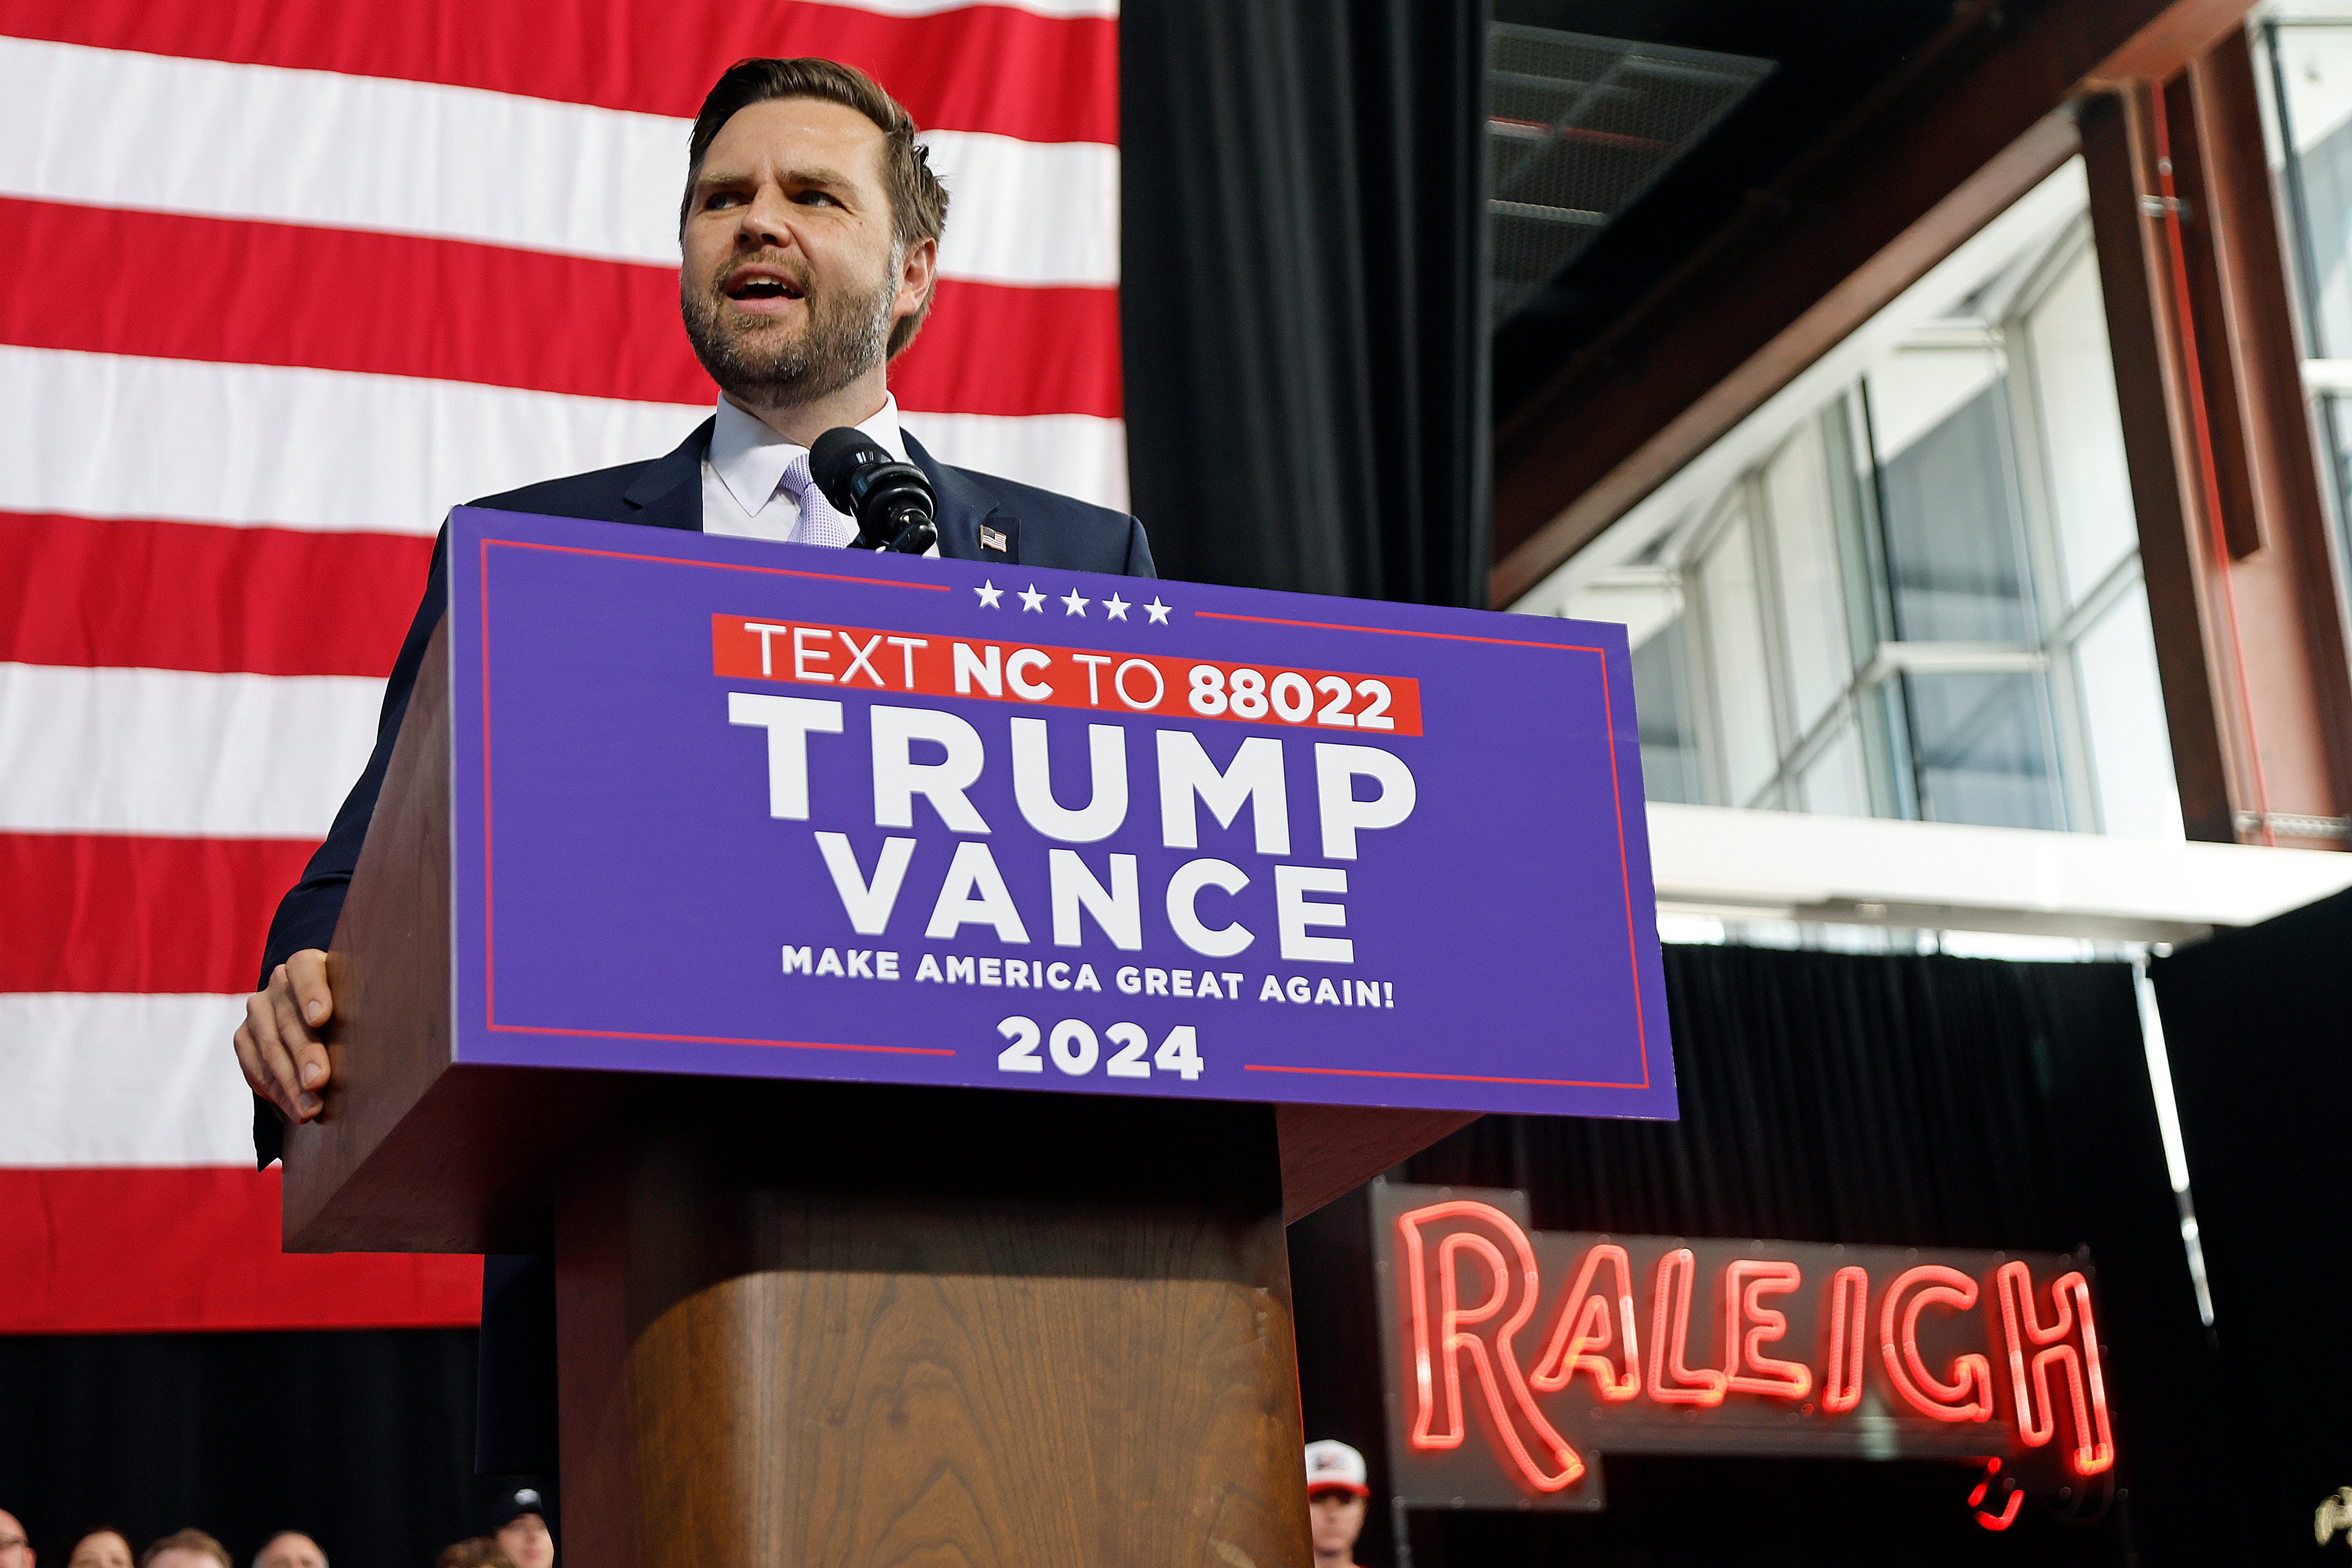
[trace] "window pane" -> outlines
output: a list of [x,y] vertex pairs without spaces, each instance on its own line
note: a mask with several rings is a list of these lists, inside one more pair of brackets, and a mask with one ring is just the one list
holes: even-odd
[[2326,398],[2326,412],[2333,439],[2330,443],[2337,471],[2335,477],[2341,517],[2347,524],[2352,524],[2352,396],[2338,395]]
[[1873,782],[1873,812],[1908,820],[1920,817],[1916,774],[1913,765],[1908,717],[1904,703],[1904,682],[1898,678],[1879,682],[1861,694],[1857,708],[1864,760]]
[[[1885,528],[1898,637],[1909,641],[2036,641],[2023,546],[2002,432],[2005,401],[1998,382],[1977,393],[1883,463],[1885,502]],[[1955,355],[1897,356],[1898,360],[1938,360]]]
[[2145,590],[2137,585],[2100,618],[2075,644],[2075,663],[2101,832],[2123,836],[2181,838],[2184,835]]
[[[2278,54],[2273,83],[2281,89],[2273,106],[2291,163],[2283,171],[2279,194],[2283,210],[2292,216],[2307,354],[2315,358],[2352,359],[2352,25],[2284,21],[2265,32]],[[2352,549],[2352,447],[2347,447],[2346,399],[2329,398],[2326,461],[2336,468],[2337,529],[2343,548]]]
[[1921,816],[1932,821],[2054,829],[2060,823],[2037,675],[2027,673],[1976,674],[1909,674],[1905,682],[1914,732]]
[[1900,458],[1920,440],[1999,381],[2005,368],[1989,330],[1980,326],[1958,328],[1958,342],[1910,343],[1889,353],[1874,367],[1867,383],[1870,419],[1875,453],[1883,463]]
[[2318,294],[2307,310],[2312,353],[2320,357],[2352,356],[2352,26],[2286,24],[2275,33],[2286,90],[2283,129],[2291,134],[2308,228],[2308,263]]
[[1706,804],[1700,774],[1697,742],[1688,704],[1683,623],[1679,617],[1666,624],[1633,650],[1631,668],[1636,699],[1645,798],[1652,800],[1687,804]]
[[1850,668],[1866,666],[1891,626],[1891,602],[1885,597],[1874,475],[1859,441],[1859,400],[1842,395],[1819,416],[1843,584]]
[[1749,523],[1743,510],[1725,527],[1700,567],[1698,580],[1707,634],[1708,671],[1723,743],[1723,767],[1728,804],[1744,806],[1776,773],[1778,758]]
[[1818,814],[1864,817],[1871,814],[1868,786],[1864,769],[1862,749],[1849,722],[1803,772],[1803,810]]
[[2029,332],[2066,605],[2074,604],[2136,546],[2137,533],[2095,256],[2084,248],[2032,312]]
[[1771,460],[1764,475],[1773,550],[1780,593],[1796,731],[1804,734],[1843,691],[1850,675],[1844,606],[1842,601],[1827,474],[1817,425],[1809,420]]

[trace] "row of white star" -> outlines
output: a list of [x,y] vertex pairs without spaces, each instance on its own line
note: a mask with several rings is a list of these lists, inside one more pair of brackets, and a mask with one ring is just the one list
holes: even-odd
[[[1126,621],[1128,609],[1137,607],[1115,593],[1101,601],[1108,620]],[[1033,584],[1016,593],[1024,610],[1043,613],[1043,605],[1048,596]],[[1073,591],[1059,597],[1066,616],[1085,616],[1087,605],[1096,602]],[[1007,590],[997,588],[990,580],[974,590],[983,606],[996,609]],[[1139,606],[1146,610],[1150,624],[1168,625],[1171,609],[1156,596],[1150,604]]]

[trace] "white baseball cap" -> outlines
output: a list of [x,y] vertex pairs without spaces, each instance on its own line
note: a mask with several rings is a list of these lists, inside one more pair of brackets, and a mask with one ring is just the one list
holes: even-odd
[[1360,1497],[1369,1497],[1368,1472],[1365,1459],[1359,1450],[1342,1442],[1326,1439],[1307,1444],[1304,1451],[1308,1494],[1326,1489],[1342,1489]]

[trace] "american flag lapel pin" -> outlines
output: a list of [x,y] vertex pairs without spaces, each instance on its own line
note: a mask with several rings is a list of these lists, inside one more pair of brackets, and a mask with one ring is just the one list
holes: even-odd
[[1000,552],[1007,552],[1007,542],[1003,533],[994,529],[982,525],[978,531],[982,548]]

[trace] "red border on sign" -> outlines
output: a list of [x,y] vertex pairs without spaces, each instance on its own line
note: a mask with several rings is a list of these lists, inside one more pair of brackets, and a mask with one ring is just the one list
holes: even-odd
[[952,1057],[957,1054],[952,1048],[908,1047],[866,1044],[817,1042],[603,1030],[564,1026],[518,1026],[492,1024],[488,1026],[499,1032],[563,1035],[602,1038],[640,1039],[664,1042],[773,1047],[872,1053]]
[[1394,1070],[1244,1064],[1245,1071],[1503,1084],[1549,1087],[1588,1087],[1604,1089],[1625,1089],[1648,1086],[1595,1080],[1567,1080],[1518,1077],[1417,1072]]
[[[665,1043],[706,1043],[886,1054],[954,1056],[948,1048],[683,1036],[498,1023],[495,1015],[495,937],[492,836],[488,601],[490,546],[857,584],[950,594],[953,586],[842,574],[694,560],[625,552],[485,537],[478,541],[482,721],[485,1027],[493,1032],[643,1040]],[[1618,749],[1605,647],[1399,628],[1358,626],[1195,610],[1194,617],[1588,653],[1599,657],[1611,771],[1642,1078],[1636,1082],[1607,1082],[1244,1063],[1244,1071],[1524,1085],[1648,1090],[1651,1085],[1638,942],[1630,893],[1630,855],[1625,839]]]

